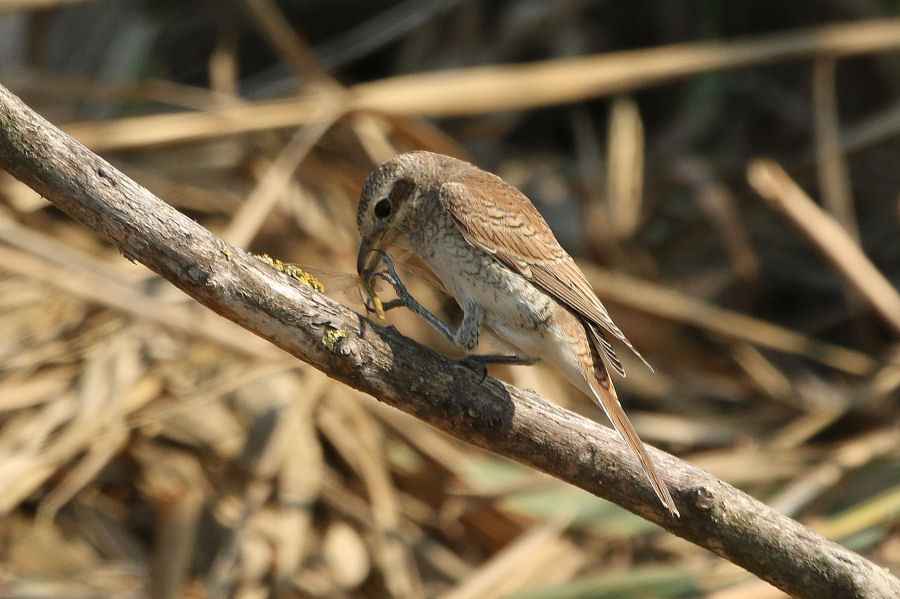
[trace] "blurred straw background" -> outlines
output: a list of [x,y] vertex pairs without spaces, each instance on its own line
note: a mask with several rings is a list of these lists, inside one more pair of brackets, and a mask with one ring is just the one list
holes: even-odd
[[[618,322],[657,370],[654,375],[624,354],[630,376],[617,384],[643,439],[678,454],[888,568],[900,571],[900,355],[896,341],[900,326],[900,170],[900,23],[895,2],[757,3],[619,3],[578,0],[221,2],[24,0],[0,2],[0,82],[158,195],[236,245],[334,273],[352,274],[357,242],[354,217],[359,186],[375,164],[400,151],[427,149],[469,158],[526,191],[582,266]],[[320,374],[200,307],[141,267],[133,265],[12,178],[0,172],[0,594],[12,597],[543,597],[776,598],[784,595],[724,561],[590,495],[457,442]],[[495,374],[600,420],[603,414],[547,369],[515,367]],[[391,313],[389,318],[405,333],[448,353],[453,350],[409,314]],[[409,276],[412,292],[452,320],[456,309],[424,280]],[[325,274],[326,292],[345,303],[358,300],[345,277]]]

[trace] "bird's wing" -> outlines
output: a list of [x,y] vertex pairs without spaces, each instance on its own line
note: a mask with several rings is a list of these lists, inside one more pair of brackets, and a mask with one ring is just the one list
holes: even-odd
[[[493,174],[474,169],[443,184],[439,191],[440,201],[470,243],[495,257],[553,296],[574,312],[616,337],[646,363],[644,359],[615,324],[575,262],[560,245],[544,219],[523,193]],[[624,370],[608,340],[597,330],[597,340],[614,370],[624,377]],[[466,205],[475,201],[479,208],[475,211]]]

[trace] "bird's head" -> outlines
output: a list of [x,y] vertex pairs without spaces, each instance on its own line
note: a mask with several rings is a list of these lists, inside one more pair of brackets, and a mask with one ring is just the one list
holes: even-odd
[[362,189],[357,212],[357,223],[361,238],[357,264],[358,273],[370,272],[378,266],[381,257],[372,250],[386,249],[394,245],[403,245],[407,234],[417,226],[419,203],[430,195],[436,194],[441,183],[454,171],[467,163],[443,155],[420,151],[398,155],[379,165],[368,177]]

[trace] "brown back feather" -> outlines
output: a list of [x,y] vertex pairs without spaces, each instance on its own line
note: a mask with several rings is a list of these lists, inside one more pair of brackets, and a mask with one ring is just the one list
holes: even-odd
[[[558,242],[547,223],[528,198],[520,191],[496,176],[473,166],[440,186],[439,197],[442,204],[452,217],[467,240],[475,246],[489,253],[557,299],[576,314],[613,335],[646,363],[644,359],[615,324],[582,272]],[[588,326],[592,333],[592,340],[599,345],[615,371],[624,377],[624,370],[611,345],[600,330]],[[468,202],[478,202],[478,210],[472,210]]]

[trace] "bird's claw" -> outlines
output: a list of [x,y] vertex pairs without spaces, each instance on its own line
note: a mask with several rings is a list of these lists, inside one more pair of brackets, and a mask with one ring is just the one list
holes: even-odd
[[[380,310],[374,306],[374,300],[368,296],[363,304],[368,313],[383,313],[399,307],[405,307],[406,303],[401,299],[393,299],[388,301],[380,302]],[[373,276],[379,275],[379,273],[374,273]]]
[[479,384],[484,382],[487,376],[487,367],[484,361],[480,360],[477,356],[471,355],[456,359],[452,362],[458,367],[465,368],[472,371],[479,376]]
[[410,307],[414,302],[410,293],[401,281],[389,256],[382,250],[373,250],[381,255],[385,265],[385,269],[377,272],[371,273],[370,278],[380,278],[387,282],[395,291],[397,298],[383,304],[383,310],[387,310],[401,306]]
[[[385,265],[385,269],[381,271],[364,271],[361,275],[362,285],[366,291],[364,305],[368,313],[376,313],[380,318],[384,318],[384,312],[402,306],[408,307],[411,296],[401,281],[396,271],[392,260],[384,250],[380,249],[371,250],[380,256]],[[375,292],[373,282],[375,278],[380,278],[389,283],[398,295],[398,299],[382,302]]]
[[401,307],[405,307],[407,305],[400,299],[395,299],[383,302],[382,307],[383,311],[388,311],[395,308]]

